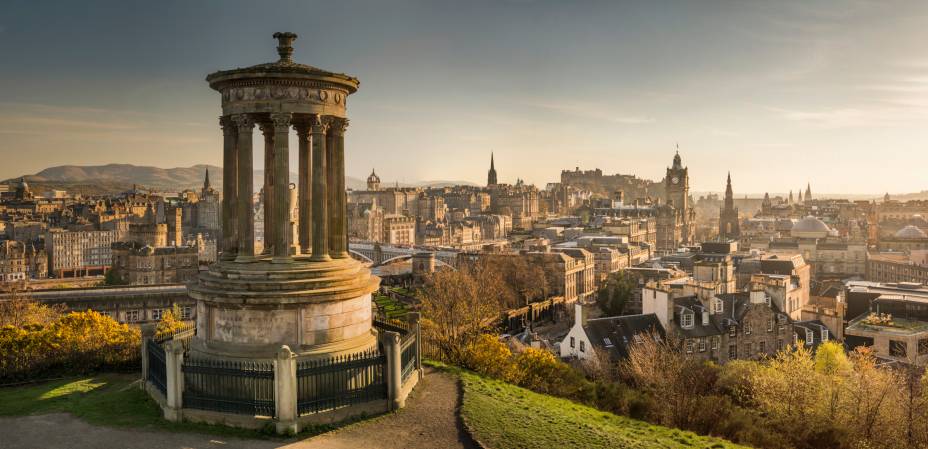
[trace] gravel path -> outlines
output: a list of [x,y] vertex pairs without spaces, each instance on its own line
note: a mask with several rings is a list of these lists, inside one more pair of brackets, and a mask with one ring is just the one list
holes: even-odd
[[52,414],[0,419],[0,449],[215,449],[263,449],[267,448],[310,449],[408,448],[413,449],[438,448],[477,448],[463,428],[458,412],[461,394],[457,379],[447,374],[427,368],[427,374],[407,400],[407,407],[396,413],[352,425],[327,434],[304,440],[288,443],[220,437],[200,434],[111,428],[90,425],[68,414]]

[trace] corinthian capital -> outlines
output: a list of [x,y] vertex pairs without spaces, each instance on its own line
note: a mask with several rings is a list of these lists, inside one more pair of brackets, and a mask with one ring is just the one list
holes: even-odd
[[348,127],[349,121],[347,118],[334,117],[330,117],[330,131],[334,134],[339,135],[344,133]]
[[253,118],[247,114],[235,114],[231,116],[233,123],[238,127],[239,131],[252,132],[255,122]]
[[325,117],[318,114],[313,114],[309,116],[309,125],[311,128],[311,132],[315,134],[318,133],[325,133],[329,125],[329,121]]
[[271,113],[270,118],[272,122],[274,127],[277,129],[283,128],[288,129],[291,123],[292,115],[291,113]]

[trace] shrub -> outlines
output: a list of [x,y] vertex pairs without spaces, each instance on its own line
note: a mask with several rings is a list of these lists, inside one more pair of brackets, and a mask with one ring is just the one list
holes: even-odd
[[10,325],[0,328],[0,380],[14,380],[84,373],[107,369],[129,369],[137,367],[139,362],[140,336],[139,330],[117,322],[111,318],[92,311],[69,313],[46,325],[33,324],[19,327]]
[[510,382],[515,381],[515,369],[512,359],[512,354],[507,345],[494,336],[483,334],[469,344],[464,354],[464,366],[480,374]]

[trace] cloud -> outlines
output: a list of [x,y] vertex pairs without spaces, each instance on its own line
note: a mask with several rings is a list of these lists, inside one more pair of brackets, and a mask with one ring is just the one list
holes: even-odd
[[833,129],[839,128],[900,126],[928,119],[928,111],[905,107],[880,107],[862,108],[846,107],[814,110],[794,110],[775,108],[769,108],[784,119],[812,127]]

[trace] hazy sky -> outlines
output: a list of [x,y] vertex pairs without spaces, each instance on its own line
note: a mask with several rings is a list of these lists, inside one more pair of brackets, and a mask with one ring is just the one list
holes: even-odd
[[294,60],[359,77],[362,85],[350,103],[351,124],[346,137],[348,175],[365,177],[373,166],[384,180],[465,180],[485,182],[490,151],[494,151],[501,182],[514,182],[517,176],[541,186],[559,178],[560,169],[578,166],[660,179],[678,141],[694,190],[723,190],[726,171],[731,170],[736,193],[795,190],[811,181],[814,192],[901,192],[928,189],[928,3],[924,1],[639,1],[291,1],[2,1],[0,11],[0,179],[35,172],[50,165],[124,163],[169,167],[221,162],[220,98],[203,80],[212,71],[276,60],[274,31],[297,32]]

